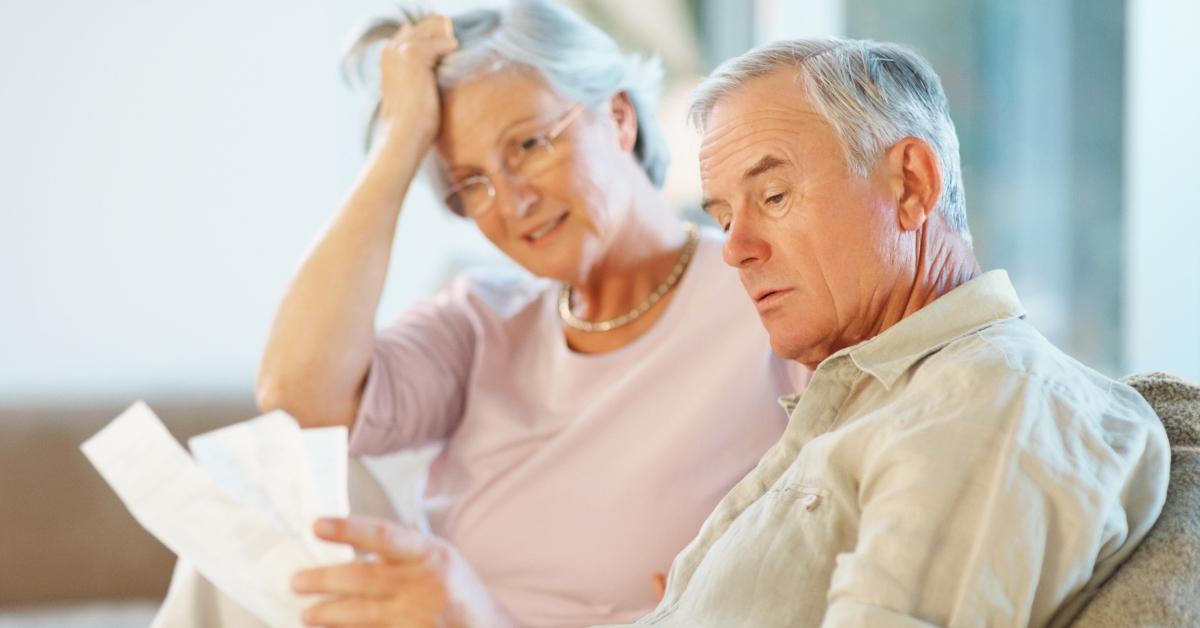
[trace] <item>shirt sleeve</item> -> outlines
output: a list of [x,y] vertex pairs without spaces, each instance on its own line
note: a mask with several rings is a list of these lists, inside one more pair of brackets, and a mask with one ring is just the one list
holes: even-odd
[[988,390],[976,390],[977,398],[942,400],[913,415],[897,416],[896,426],[873,446],[859,484],[860,524],[855,550],[838,556],[829,592],[824,626],[877,625],[919,626],[1045,625],[1061,604],[1086,586],[1098,561],[1127,543],[1130,525],[1120,499],[1150,436],[1144,417],[1114,416],[1088,406],[1104,402],[1080,400],[1029,377],[1013,377]]
[[472,363],[477,332],[469,294],[469,279],[460,277],[434,296],[415,305],[388,326],[377,332],[369,371],[350,438],[350,451],[354,454],[381,454],[421,445],[447,437],[457,425],[464,408],[466,386]]

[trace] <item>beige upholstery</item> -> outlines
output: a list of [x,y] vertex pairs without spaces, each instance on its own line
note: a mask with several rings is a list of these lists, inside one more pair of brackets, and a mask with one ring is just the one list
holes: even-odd
[[[115,403],[84,406],[0,407],[0,554],[0,614],[6,609],[75,601],[161,600],[170,578],[174,556],[136,523],[117,497],[79,451],[79,445],[120,413],[127,404]],[[253,400],[186,403],[148,400],[173,434],[182,440],[199,433],[258,415]]]
[[1164,423],[1172,448],[1172,465],[1166,503],[1162,515],[1142,544],[1099,591],[1073,623],[1075,628],[1123,628],[1133,626],[1200,626],[1200,386],[1164,373],[1131,376],[1125,380],[1145,397]]

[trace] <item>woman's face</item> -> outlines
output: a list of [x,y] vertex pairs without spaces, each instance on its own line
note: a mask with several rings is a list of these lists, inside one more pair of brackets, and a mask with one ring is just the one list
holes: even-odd
[[[572,111],[578,104],[553,93],[537,75],[528,71],[508,70],[473,78],[442,94],[442,124],[436,146],[452,184],[476,175],[486,175],[496,191],[489,210],[473,217],[483,234],[512,259],[534,274],[574,283],[581,282],[620,231],[620,224],[630,215],[632,199],[631,178],[641,172],[631,152],[636,136],[636,116],[626,97],[619,96],[599,114],[590,110]],[[551,143],[550,158],[537,161],[544,166],[528,176],[510,175],[513,152],[531,144],[531,139],[549,132],[562,121],[567,125]]]

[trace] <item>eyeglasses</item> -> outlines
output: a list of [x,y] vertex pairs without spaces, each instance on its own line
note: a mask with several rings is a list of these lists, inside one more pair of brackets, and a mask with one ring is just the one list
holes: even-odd
[[[529,136],[519,136],[507,142],[502,150],[501,170],[510,180],[526,181],[552,168],[559,160],[553,143],[584,110],[583,104],[576,104],[557,120],[549,130]],[[447,207],[457,214],[474,218],[484,215],[493,207],[496,191],[491,178],[483,174],[477,174],[465,178],[452,186],[443,199]]]

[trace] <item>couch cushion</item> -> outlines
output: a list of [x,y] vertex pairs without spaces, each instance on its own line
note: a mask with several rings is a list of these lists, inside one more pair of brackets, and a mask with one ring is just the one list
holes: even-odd
[[[5,502],[0,510],[0,608],[67,600],[148,598],[159,599],[166,591],[174,556],[142,528],[79,450],[79,445],[124,410],[120,403],[72,406],[0,407],[0,494]],[[150,399],[151,404],[173,434],[181,439],[258,415],[252,400],[185,402]]]
[[1126,381],[1143,395],[1163,421],[1172,446],[1172,463],[1166,502],[1160,518],[1140,546],[1102,588],[1074,622],[1075,627],[1180,626],[1200,626],[1200,436],[1200,387],[1163,372],[1128,377]]
[[1154,372],[1129,376],[1124,381],[1139,392],[1148,402],[1162,420],[1172,447],[1195,448],[1200,447],[1200,386],[1179,377],[1166,373]]

